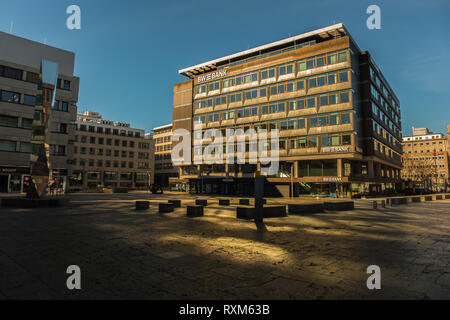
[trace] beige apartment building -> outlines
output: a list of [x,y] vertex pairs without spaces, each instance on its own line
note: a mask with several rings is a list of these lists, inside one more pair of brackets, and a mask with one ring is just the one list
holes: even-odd
[[413,136],[403,137],[403,147],[404,153],[402,158],[403,162],[402,178],[405,180],[408,187],[428,189],[434,191],[448,191],[450,183],[449,165],[450,125],[447,125],[447,131],[446,135],[439,133],[431,133],[428,128],[413,128]]
[[[361,50],[343,24],[334,25],[304,33],[179,70],[179,74],[185,76],[189,80],[174,85],[173,102],[173,129],[184,129],[191,133],[192,158],[201,158],[212,139],[204,134],[207,129],[218,129],[225,137],[227,129],[254,129],[257,133],[267,130],[279,130],[279,169],[277,173],[266,177],[265,191],[267,195],[349,196],[364,193],[379,193],[401,187],[401,117],[399,100],[369,52]],[[181,177],[176,181],[189,183],[189,191],[195,193],[244,194],[252,195],[254,188],[254,179],[261,169],[261,162],[249,163],[249,149],[257,143],[246,138],[245,147],[236,145],[224,148],[222,155],[224,162],[212,164],[201,161],[188,164],[176,164]],[[224,159],[235,158],[238,153],[245,152],[246,164],[229,163]],[[263,148],[270,151],[270,141]],[[196,132],[195,126],[200,126],[202,131]]]
[[145,136],[145,131],[141,129],[131,128],[129,123],[104,120],[99,113],[87,111],[77,115],[73,162],[74,170],[70,180],[70,190],[74,191],[81,190],[96,189],[105,187],[110,188],[145,189],[153,183],[154,175],[154,144],[152,139]]
[[155,161],[155,176],[154,183],[160,186],[164,189],[172,188],[174,190],[179,190],[177,183],[169,183],[169,178],[178,177],[178,170],[173,166],[171,158],[172,144],[172,124],[165,125],[153,128],[152,133],[155,146],[154,163]]
[[75,124],[77,109],[79,78],[74,75],[75,54],[70,52],[9,34],[0,32],[0,192],[24,192],[24,181],[30,174],[31,132],[41,63],[43,59],[58,63],[58,78],[55,96],[55,102],[51,112],[49,127],[50,157],[50,176],[57,181],[57,186],[66,189],[67,185],[67,177],[72,174],[72,167],[73,143],[75,132]]

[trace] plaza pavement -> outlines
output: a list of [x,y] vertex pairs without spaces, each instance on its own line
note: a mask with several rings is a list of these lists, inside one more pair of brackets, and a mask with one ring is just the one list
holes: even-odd
[[[446,299],[450,299],[450,200],[411,204],[373,210],[368,202],[357,200],[353,211],[320,213],[312,215],[265,219],[267,232],[257,232],[254,222],[237,220],[235,210],[238,198],[231,198],[232,207],[219,206],[217,197],[194,196],[171,193],[160,195],[141,193],[125,194],[74,194],[70,205],[63,208],[33,209],[0,208],[0,299]],[[159,214],[155,205],[146,211],[134,211],[134,200],[149,200],[153,203],[169,199],[183,199],[182,208],[176,208],[174,213]],[[66,270],[69,265],[78,265],[81,269],[81,290],[68,290],[66,286]],[[186,218],[186,205],[194,203],[195,198],[209,199],[204,218]],[[377,264],[381,269],[381,290],[368,290],[366,267]],[[293,202],[289,199],[269,199],[267,204]]]

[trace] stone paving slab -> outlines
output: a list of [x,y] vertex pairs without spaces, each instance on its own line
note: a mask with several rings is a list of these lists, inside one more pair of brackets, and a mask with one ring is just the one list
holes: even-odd
[[[232,201],[230,208],[218,206],[218,197],[194,197],[176,194],[152,195],[144,193],[124,194],[80,194],[71,196],[71,205],[63,208],[33,209],[2,208],[0,212],[0,299],[429,299],[450,299],[450,200],[411,204],[374,210],[368,206],[357,206],[354,211],[329,212],[305,216],[266,219],[266,232],[257,232],[254,222],[237,220],[234,215],[237,204]],[[153,203],[181,198],[183,206],[166,215],[157,213],[157,207],[150,205],[150,209],[144,212],[136,212],[133,205],[135,200],[149,200]],[[82,275],[82,290],[68,290],[66,286],[66,268],[72,264],[80,265]],[[368,290],[366,267],[373,264],[381,267],[382,290]],[[207,199],[211,205],[205,208],[205,216],[194,219],[186,217],[186,206],[194,203],[196,198]],[[268,203],[280,203],[283,199],[269,199]]]

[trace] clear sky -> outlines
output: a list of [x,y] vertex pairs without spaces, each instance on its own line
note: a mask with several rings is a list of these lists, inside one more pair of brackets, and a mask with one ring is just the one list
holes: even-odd
[[[50,45],[71,51],[76,53],[75,74],[80,77],[79,111],[90,110],[100,112],[106,119],[128,122],[134,127],[148,129],[171,122],[173,84],[187,79],[177,74],[180,69],[270,42],[340,22],[344,23],[362,50],[369,50],[401,102],[403,134],[409,136],[412,127],[428,127],[435,132],[445,132],[445,126],[450,123],[450,0],[366,0],[264,1],[242,0],[238,1],[192,0],[139,1],[135,0],[70,0],[0,0],[0,31],[9,32],[13,21],[13,34]],[[67,30],[66,25],[66,9],[71,3],[81,7],[81,30]],[[371,3],[381,7],[381,30],[368,30],[366,9]]]

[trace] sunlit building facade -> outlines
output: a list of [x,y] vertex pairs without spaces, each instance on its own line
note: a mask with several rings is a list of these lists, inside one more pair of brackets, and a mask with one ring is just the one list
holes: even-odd
[[[226,129],[253,129],[257,131],[279,129],[279,172],[266,177],[266,195],[313,195],[348,196],[357,193],[381,192],[385,189],[394,188],[400,181],[401,157],[401,125],[400,102],[368,52],[361,51],[344,26],[339,24],[302,34],[180,70],[180,74],[186,76],[190,80],[174,85],[173,129],[184,129],[191,132],[192,157],[200,155],[211,141],[207,136],[194,134],[194,124],[200,124],[203,129],[216,128],[226,135]],[[204,163],[178,166],[181,181],[189,183],[190,193],[253,194],[254,176],[261,170],[261,163],[251,164],[228,164],[224,160],[224,164],[208,164]],[[238,151],[239,146],[229,149],[224,147],[224,158]],[[203,147],[194,147],[194,139],[202,139]],[[245,145],[246,157],[253,141],[247,141]]]
[[433,191],[447,191],[449,188],[449,176],[450,178],[449,166],[450,124],[447,127],[447,134],[437,133],[430,132],[428,128],[413,128],[413,135],[409,136],[403,137],[403,147],[404,153],[402,158],[403,162],[402,177],[406,182],[407,187],[427,189]]
[[73,167],[73,173],[70,178],[70,190],[74,191],[87,190],[95,190],[99,188],[121,188],[146,190],[153,180],[154,176],[154,163],[153,159],[154,147],[153,140],[145,136],[145,130],[132,128],[129,123],[114,121],[103,119],[101,115],[96,112],[87,111],[77,115],[76,130],[74,138]]

